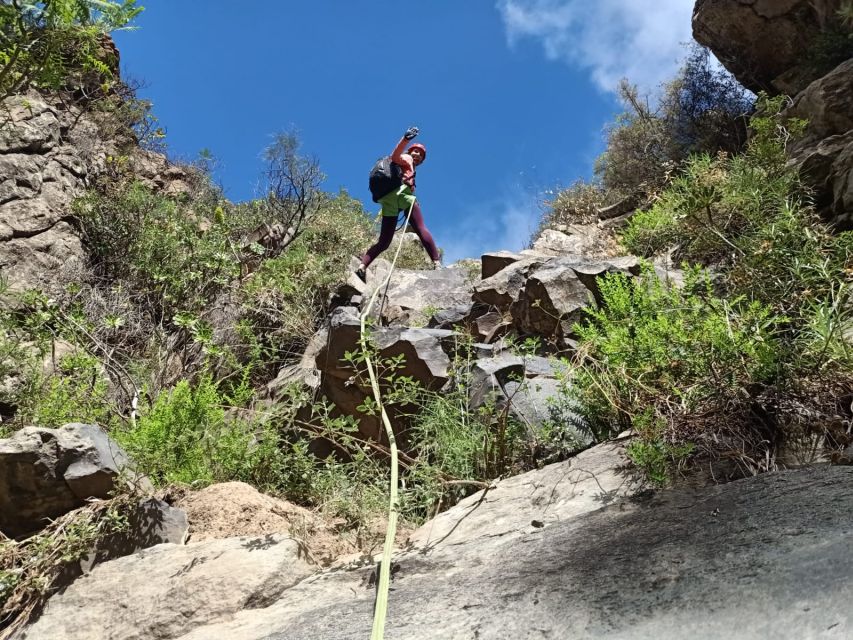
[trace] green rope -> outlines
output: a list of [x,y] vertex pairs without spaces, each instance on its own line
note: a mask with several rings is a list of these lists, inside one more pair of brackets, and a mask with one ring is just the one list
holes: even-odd
[[[388,519],[375,604],[371,640],[383,640],[386,619],[390,578],[391,559],[396,533],[398,514],[398,454],[396,441],[392,426],[382,401],[378,379],[366,343],[366,320],[379,293],[385,285],[389,283],[403,244],[403,237],[401,236],[391,267],[384,281],[374,291],[367,306],[360,316],[361,341],[365,354],[365,361],[375,401],[380,410],[381,418],[388,438],[391,457],[391,475]],[[404,225],[408,223],[414,204],[414,200],[407,214]]]

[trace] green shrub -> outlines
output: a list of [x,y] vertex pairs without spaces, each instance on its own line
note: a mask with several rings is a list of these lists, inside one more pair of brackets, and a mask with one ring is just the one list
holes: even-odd
[[64,356],[59,360],[56,373],[48,376],[36,375],[30,380],[25,393],[21,393],[16,422],[55,428],[71,422],[95,423],[107,427],[115,422],[117,417],[109,400],[109,381],[97,359],[88,354],[81,352]]
[[[682,288],[674,288],[665,284],[648,268],[636,281],[622,274],[609,274],[600,281],[601,304],[589,310],[589,322],[575,327],[580,340],[581,365],[574,374],[574,389],[582,413],[600,440],[626,429],[635,428],[643,442],[658,453],[681,452],[696,438],[705,446],[717,430],[749,428],[739,423],[753,385],[772,382],[781,356],[775,334],[779,320],[763,305],[741,299],[725,300],[715,296],[708,275],[691,269]],[[713,414],[715,423],[705,432],[695,432],[690,425],[691,418],[701,414]]]
[[198,311],[234,278],[240,274],[240,262],[235,256],[234,225],[212,210],[194,206],[204,203],[202,197],[187,203],[155,192],[140,183],[129,183],[107,193],[92,192],[76,202],[75,210],[79,218],[98,274],[110,281],[122,281],[140,296],[142,304],[151,311],[157,324],[172,317],[178,311]]
[[178,383],[171,391],[161,394],[155,401],[151,409],[140,416],[135,423],[113,433],[141,468],[156,484],[179,483],[206,485],[217,481],[250,479],[255,465],[263,452],[254,446],[256,431],[260,429],[253,421],[227,415],[227,409],[235,404],[231,398],[222,393],[209,377],[204,376],[194,385],[185,380]]
[[795,173],[785,166],[785,141],[803,129],[802,121],[781,122],[779,114],[783,99],[764,100],[761,104],[762,116],[752,118],[751,125],[755,133],[745,153],[736,156],[703,154],[692,157],[651,208],[632,217],[623,238],[626,248],[640,255],[652,255],[675,245],[683,259],[709,264],[731,261],[747,254],[753,233],[782,211],[797,194],[798,182]]
[[317,214],[307,221],[301,234],[281,256],[261,262],[258,270],[243,286],[243,303],[247,315],[263,337],[268,347],[282,359],[298,356],[309,338],[314,334],[320,321],[326,314],[330,297],[340,283],[346,280],[352,256],[361,254],[367,247],[372,235],[371,225],[359,202],[342,192],[333,198],[326,197]]

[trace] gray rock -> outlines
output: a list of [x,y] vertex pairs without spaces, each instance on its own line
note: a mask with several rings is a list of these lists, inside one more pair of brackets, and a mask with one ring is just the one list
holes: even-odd
[[492,311],[477,317],[473,322],[472,330],[475,338],[480,342],[488,344],[500,337],[508,332],[511,326],[511,322],[505,318],[503,314],[496,311]]
[[61,126],[55,111],[51,108],[36,94],[29,94],[25,96],[14,96],[5,101],[4,107],[8,110],[0,119],[0,153],[43,153],[51,150],[59,143]]
[[61,268],[83,263],[84,253],[80,240],[70,223],[72,199],[82,194],[87,182],[103,165],[106,145],[98,139],[97,128],[85,115],[80,115],[73,107],[66,111],[48,106],[38,94],[10,97],[4,105],[7,109],[0,123],[0,266],[13,292],[38,286],[48,290],[58,283]]
[[[359,428],[366,437],[381,439],[384,430],[377,417],[365,415],[357,409],[372,392],[364,380],[360,383],[353,379],[354,371],[346,360],[345,353],[359,351],[360,321],[356,310],[349,307],[341,307],[332,313],[329,320],[329,339],[318,351],[314,360],[315,366],[321,373],[320,393],[326,396],[342,414],[356,416],[359,420]],[[379,327],[372,330],[371,337],[376,348],[378,360],[402,356],[405,365],[394,373],[401,376],[409,376],[425,388],[435,390],[441,388],[448,380],[450,361],[448,354],[452,347],[449,343],[445,349],[445,341],[452,342],[455,333],[447,330],[398,327]]]
[[545,448],[558,447],[562,456],[579,451],[593,444],[594,437],[579,414],[575,412],[565,395],[562,382],[557,379],[548,377],[535,377],[521,381],[508,380],[503,386],[502,390],[511,408],[511,414],[526,426],[531,445],[541,448],[544,456]]
[[249,537],[214,540],[186,545],[162,544],[129,556],[101,564],[50,600],[44,614],[21,635],[22,640],[58,639],[73,640],[103,640],[119,638],[123,640],[177,639],[195,628],[230,620],[238,611],[264,608],[278,600],[282,593],[314,571],[297,542],[278,533],[261,537]]
[[0,531],[9,536],[14,537],[35,531],[47,524],[47,519],[55,518],[83,505],[88,498],[108,498],[121,471],[129,465],[125,452],[96,425],[68,424],[59,429],[25,427],[8,439],[0,440]]
[[561,337],[570,333],[570,326],[582,318],[582,311],[589,302],[592,293],[568,264],[556,258],[531,271],[516,301],[512,304],[510,309],[515,326],[522,332],[536,334],[548,337],[553,336]]
[[463,304],[457,305],[440,311],[432,315],[428,322],[428,328],[446,329],[451,330],[464,324],[471,314],[473,305],[470,301]]
[[843,230],[853,228],[853,117],[850,106],[853,101],[853,60],[849,60],[835,68],[832,72],[813,82],[797,96],[791,107],[785,112],[786,116],[806,119],[808,124],[805,134],[802,138],[793,141],[789,149],[792,166],[796,167],[805,180],[815,191],[815,204],[824,217]]
[[112,535],[98,541],[96,548],[79,564],[83,572],[89,572],[95,565],[165,543],[181,545],[185,543],[189,528],[187,516],[184,511],[155,498],[147,498],[139,502],[136,509],[128,514],[128,525],[126,530]]
[[472,364],[470,375],[469,409],[474,410],[492,402],[499,411],[509,406],[509,414],[527,427],[529,445],[538,448],[543,441],[543,429],[547,428],[560,440],[562,453],[579,450],[591,444],[593,440],[588,430],[579,428],[583,421],[571,408],[563,390],[560,376],[565,370],[565,365],[558,360],[532,356],[520,356],[500,352],[489,358],[484,354]]
[[[471,287],[464,270],[458,269],[418,270],[396,269],[393,273],[386,292],[383,288],[384,304],[376,304],[377,313],[382,308],[384,319],[391,320],[386,310],[398,309],[399,311],[394,319],[398,324],[407,325],[415,318],[425,322],[436,312],[471,303]],[[365,295],[369,296],[373,292],[373,287],[381,284],[381,280],[371,280],[371,285]]]
[[597,209],[596,213],[599,220],[610,220],[628,215],[634,212],[640,202],[637,196],[631,195],[613,204]]
[[560,256],[573,256],[578,260],[583,260],[583,257],[599,253],[608,243],[604,230],[596,224],[575,224],[571,225],[563,225],[560,230],[554,229],[544,229],[533,243],[532,251],[541,255]]
[[[840,640],[853,634],[853,616],[849,604],[853,591],[853,542],[849,533],[849,511],[853,504],[853,468],[827,467],[768,474],[718,486],[647,494],[619,469],[619,457],[606,456],[603,444],[566,463],[500,482],[495,489],[471,497],[413,534],[416,549],[394,558],[399,569],[392,584],[385,637],[391,640],[502,640],[508,638],[553,638],[655,640],[739,638],[745,640],[823,638]],[[196,628],[181,640],[345,640],[370,637],[374,591],[366,579],[371,569],[332,571],[310,578],[290,589],[272,606],[238,612],[231,620]]]
[[479,283],[475,284],[472,299],[475,303],[479,303],[501,311],[508,310],[511,304],[517,299],[519,294],[525,285],[529,271],[543,262],[544,258],[531,257],[511,262],[489,277],[482,279]]
[[596,298],[600,297],[598,279],[606,275],[614,273],[622,273],[626,275],[640,275],[640,260],[633,256],[620,256],[622,257],[609,258],[605,261],[581,261],[577,263],[571,264],[570,268],[574,271],[580,281],[593,293]]
[[481,256],[481,279],[485,280],[496,274],[504,268],[525,258],[521,254],[505,251],[488,252]]

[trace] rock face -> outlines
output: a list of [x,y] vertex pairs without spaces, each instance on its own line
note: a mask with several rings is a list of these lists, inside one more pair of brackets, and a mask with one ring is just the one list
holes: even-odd
[[[454,307],[470,302],[471,290],[465,271],[461,269],[446,269],[418,271],[399,269],[395,270],[389,283],[384,304],[377,304],[377,312],[381,307],[383,318],[390,324],[400,326],[420,324],[426,324],[437,311]],[[371,285],[364,295],[369,298],[373,290]],[[374,280],[369,283],[374,286]]]
[[27,427],[15,433],[10,439],[0,440],[0,531],[11,538],[43,528],[47,518],[55,518],[83,505],[87,498],[108,498],[120,472],[129,463],[124,451],[96,425],[68,424],[59,429]]
[[[814,191],[816,208],[829,223],[842,230],[853,228],[853,76],[853,59],[842,62],[832,71],[815,64],[815,57],[833,38],[840,42],[850,28],[842,25],[837,14],[842,5],[842,0],[697,0],[693,16],[694,38],[710,48],[721,62],[746,86],[754,91],[764,90],[773,95],[783,93],[794,97],[794,102],[784,115],[808,120],[808,126],[804,137],[793,141],[788,149],[791,161]],[[848,56],[853,54],[848,43]]]
[[[853,549],[848,514],[853,504],[853,467],[824,467],[768,474],[719,486],[650,493],[625,470],[626,459],[618,442],[593,448],[569,461],[502,481],[489,491],[472,496],[412,534],[413,550],[396,555],[385,636],[391,640],[502,640],[506,638],[617,638],[647,640],[734,638],[753,639],[849,638],[853,630]],[[46,613],[22,636],[27,640],[58,638],[96,640],[157,637],[163,640],[350,640],[370,636],[374,590],[368,579],[374,568],[351,569],[343,567],[299,580],[307,569],[290,549],[282,552],[265,538],[174,547],[167,544],[100,566],[49,602]]]
[[853,229],[853,58],[840,65],[827,75],[813,82],[795,98],[793,105],[785,112],[787,116],[807,119],[808,123],[805,135],[792,143],[789,150],[792,164],[797,167],[804,178],[816,191],[815,205],[826,220],[830,220],[840,229]]
[[[357,310],[352,307],[340,307],[334,311],[329,320],[329,340],[318,352],[315,361],[316,368],[322,373],[320,389],[336,406],[342,413],[356,416],[359,420],[360,430],[367,437],[382,440],[384,430],[377,417],[365,415],[357,409],[371,394],[369,386],[352,382],[354,370],[345,360],[345,352],[355,352],[359,346],[360,322]],[[391,358],[402,357],[405,365],[397,373],[402,376],[409,376],[427,389],[438,390],[447,382],[451,363],[441,341],[453,339],[453,332],[449,330],[396,327],[374,329],[371,335],[380,361]]]
[[52,107],[36,94],[14,96],[6,102],[7,111],[0,116],[0,266],[13,291],[42,286],[47,282],[55,281],[58,271],[84,260],[83,247],[70,222],[72,200],[81,194],[88,181],[103,169],[106,156],[106,147],[100,140],[97,126],[84,116]]
[[836,21],[836,12],[841,8],[842,0],[696,0],[693,16],[693,34],[695,39],[712,50],[723,65],[745,86],[755,92],[765,90],[772,94],[785,93],[793,95],[805,88],[817,76],[809,64],[809,54],[815,48],[817,39]]
[[[105,140],[98,125],[79,108],[50,103],[38,93],[10,97],[0,108],[0,269],[13,292],[37,287],[47,290],[57,283],[57,274],[85,262],[86,252],[73,225],[72,203],[106,169],[108,156],[118,154],[116,141]],[[170,164],[163,155],[135,148],[129,151],[129,166],[139,181],[168,195],[177,195],[190,191],[193,178],[191,170]]]
[[239,610],[269,607],[287,589],[314,571],[301,552],[299,544],[281,535],[271,534],[266,536],[215,540],[184,546],[165,544],[98,566],[51,600],[45,612],[20,638],[28,640],[48,639],[83,640],[115,638],[137,640],[181,638],[193,628],[230,619]]

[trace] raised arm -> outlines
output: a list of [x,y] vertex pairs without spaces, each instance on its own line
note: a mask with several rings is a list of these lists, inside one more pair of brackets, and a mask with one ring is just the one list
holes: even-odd
[[414,171],[414,164],[410,154],[403,153],[408,143],[418,135],[419,131],[417,127],[410,127],[398,143],[391,155],[391,160],[403,168],[405,173]]

